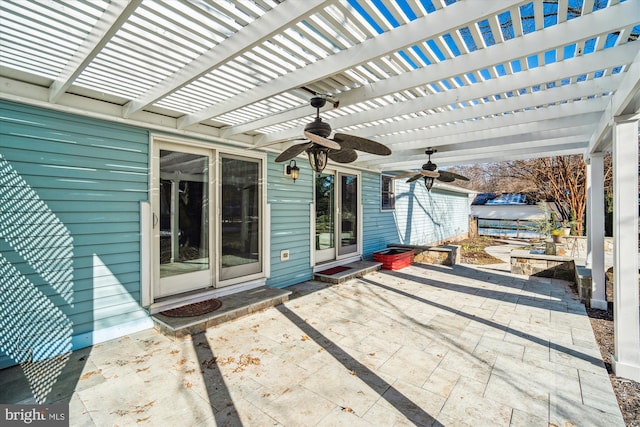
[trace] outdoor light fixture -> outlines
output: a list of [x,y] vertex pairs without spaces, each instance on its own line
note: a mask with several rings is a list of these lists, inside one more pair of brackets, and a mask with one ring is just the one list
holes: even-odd
[[319,145],[315,144],[306,150],[311,168],[317,173],[321,173],[327,165],[328,157],[328,153],[329,149]]
[[424,178],[425,186],[428,191],[431,189],[434,183],[434,177],[426,176],[422,177]]
[[286,169],[286,173],[293,179],[294,183],[299,178],[299,174],[300,170],[297,166],[295,160],[291,160],[289,164]]

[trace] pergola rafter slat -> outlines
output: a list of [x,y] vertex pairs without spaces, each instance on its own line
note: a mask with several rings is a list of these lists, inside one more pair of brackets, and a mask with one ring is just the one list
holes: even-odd
[[[557,103],[571,102],[582,112],[584,104],[600,106],[600,97],[620,99],[621,111],[637,96],[633,75],[624,80],[625,96],[609,84],[598,94],[599,83],[622,82],[619,77],[635,70],[633,63],[640,30],[640,12],[635,1],[582,1],[579,8],[570,0],[547,1],[504,0],[488,2],[334,0],[280,3],[264,0],[241,2],[167,2],[159,0],[138,0],[130,2],[38,2],[26,9],[20,2],[9,0],[2,3],[0,51],[3,55],[0,70],[5,77],[26,81],[48,86],[47,102],[62,105],[72,98],[84,95],[87,107],[101,98],[121,108],[115,119],[145,121],[156,115],[161,123],[170,117],[178,132],[193,131],[203,123],[217,135],[230,140],[253,140],[253,148],[265,146],[279,150],[277,143],[297,136],[315,113],[307,105],[312,94],[330,95],[339,109],[329,103],[320,110],[336,131],[342,129],[396,146],[430,128],[452,128],[489,119],[500,130],[515,110],[552,108]],[[591,152],[608,133],[608,119],[604,115],[592,126],[597,130],[589,139]],[[396,162],[411,160],[400,152],[392,154]],[[415,146],[430,143],[426,135],[414,141]],[[360,161],[362,166],[372,165],[364,155]]]

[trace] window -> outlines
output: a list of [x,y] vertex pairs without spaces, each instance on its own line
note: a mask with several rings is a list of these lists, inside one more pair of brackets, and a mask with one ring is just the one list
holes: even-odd
[[259,160],[226,155],[222,155],[221,162],[221,222],[220,279],[230,279],[257,273],[261,271],[261,207],[261,189],[260,185],[261,165]]
[[381,178],[381,210],[385,211],[388,210],[395,210],[395,190],[394,181],[392,176],[382,175]]

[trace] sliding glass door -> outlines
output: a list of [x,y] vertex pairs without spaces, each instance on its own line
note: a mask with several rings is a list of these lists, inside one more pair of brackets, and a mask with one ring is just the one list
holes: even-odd
[[315,180],[315,262],[319,263],[335,259],[335,218],[336,214],[335,193],[335,175],[332,173],[326,173],[317,174]]
[[154,244],[153,299],[215,287],[221,287],[259,278],[263,270],[263,216],[264,204],[262,187],[263,159],[223,153],[211,149],[166,142],[156,142],[154,146],[152,184],[152,232]]
[[358,230],[358,207],[359,203],[358,190],[358,183],[357,176],[349,174],[339,173],[338,176],[339,180],[340,226],[338,251],[338,255],[345,255],[357,252]]
[[222,280],[230,279],[257,273],[261,271],[261,249],[262,245],[260,228],[261,208],[260,164],[258,160],[226,156],[221,156],[221,195],[220,200],[221,214],[220,276]]
[[158,153],[158,164],[159,170],[156,176],[155,187],[158,195],[154,218],[154,234],[157,250],[157,263],[159,267],[159,277],[156,283],[156,296],[164,296],[179,292],[185,292],[210,286],[211,279],[209,215],[209,189],[210,157],[206,151],[180,149],[180,151],[161,148]]
[[358,250],[359,228],[359,190],[358,175],[326,170],[323,173],[316,175],[315,184],[315,260],[316,264],[355,254]]

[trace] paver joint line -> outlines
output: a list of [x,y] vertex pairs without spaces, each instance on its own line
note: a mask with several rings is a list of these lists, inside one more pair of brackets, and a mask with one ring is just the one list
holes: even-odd
[[[152,329],[72,353],[47,402],[68,402],[73,425],[102,425],[147,423],[151,425],[351,425],[540,425],[599,425],[611,427],[624,425],[583,306],[578,302],[565,282],[554,280],[525,280],[507,273],[461,266],[435,267],[419,265],[396,271],[376,272],[335,286],[309,281],[292,287],[289,301],[207,329],[202,333],[169,339]],[[30,402],[30,384],[20,366],[0,371],[0,402]]]

